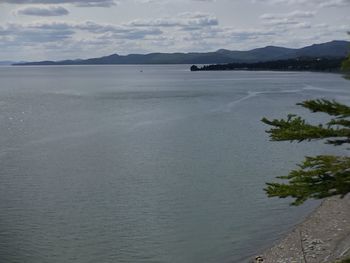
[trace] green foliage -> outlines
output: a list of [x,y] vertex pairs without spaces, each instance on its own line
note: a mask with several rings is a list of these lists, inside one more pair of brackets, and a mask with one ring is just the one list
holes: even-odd
[[342,70],[348,72],[350,71],[350,55],[342,64]]
[[333,72],[337,72],[341,70],[343,59],[341,58],[321,58],[299,57],[299,58],[279,60],[275,60],[262,62],[251,62],[241,63],[239,62],[226,64],[222,64],[206,65],[200,68],[196,67],[191,68],[192,71],[205,71],[228,70],[269,70],[292,71],[316,71]]
[[[345,73],[345,77],[346,79],[350,79],[350,53],[348,57],[347,58],[347,59],[344,60],[342,64],[342,71],[346,72]],[[350,35],[350,32],[347,33]]]
[[336,261],[336,263],[350,263],[350,259],[344,259],[346,260]]
[[337,101],[332,101],[321,99],[323,100],[317,99],[319,100],[311,100],[296,104],[307,108],[313,112],[321,112],[326,113],[333,116],[342,117],[349,117],[350,115],[350,109],[348,106],[335,102]]
[[320,155],[322,156],[310,157],[306,157],[306,160],[300,165],[298,170],[291,171],[288,176],[283,176],[278,178],[289,180],[289,184],[267,183],[268,187],[266,189],[269,197],[279,197],[283,198],[288,197],[296,198],[292,205],[300,205],[309,198],[320,199],[336,195],[341,195],[343,198],[350,190],[350,171],[347,169],[350,168],[350,157],[334,156],[330,156]]
[[[265,190],[269,197],[278,197],[282,198],[291,197],[295,199],[292,205],[299,205],[311,198],[320,199],[335,195],[339,195],[343,197],[350,192],[350,157],[344,156],[335,156],[321,155],[314,157],[306,157],[305,161],[300,165],[298,169],[292,171],[286,176],[278,177],[281,179],[288,180],[288,183],[268,183]],[[314,112],[322,112],[334,117],[328,122],[324,124],[314,125],[308,123],[301,117],[294,115],[288,115],[287,119],[273,120],[271,121],[265,118],[261,121],[273,127],[267,131],[272,141],[298,141],[327,139],[326,143],[336,145],[334,146],[350,143],[350,112],[350,107],[333,101],[325,100],[310,100],[297,104]]]
[[350,80],[350,54],[349,57],[343,62],[342,66],[342,70],[344,73],[344,78]]

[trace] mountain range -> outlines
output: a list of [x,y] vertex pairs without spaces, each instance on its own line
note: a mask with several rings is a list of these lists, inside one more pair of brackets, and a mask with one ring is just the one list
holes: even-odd
[[344,58],[350,53],[350,42],[344,41],[336,40],[320,44],[316,44],[309,46],[297,49],[272,46],[268,46],[247,51],[232,51],[224,49],[221,49],[214,52],[200,53],[161,53],[139,54],[120,55],[116,54],[97,58],[71,60],[30,62],[13,64],[22,66],[27,65],[101,65],[134,64],[202,64],[225,63],[250,63],[281,60],[300,58],[304,57],[315,58]]

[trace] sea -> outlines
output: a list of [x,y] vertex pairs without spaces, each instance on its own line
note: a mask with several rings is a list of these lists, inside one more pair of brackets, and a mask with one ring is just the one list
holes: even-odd
[[295,104],[305,100],[319,98],[335,99],[344,103],[350,103],[350,83],[339,74],[305,72],[239,71],[224,71],[190,72],[190,65],[131,65],[127,66],[90,66],[0,67],[0,262],[53,263],[100,263],[119,262],[192,263],[245,262],[280,239],[316,207],[320,201],[309,201],[298,207],[290,207],[291,199],[268,198],[264,191],[267,182],[280,181],[275,177],[285,175],[307,156],[341,153],[347,150],[326,145],[321,141],[301,142],[271,142],[266,131],[269,127],[261,122],[262,118],[283,118],[291,113],[300,115],[315,123],[326,120],[327,116],[311,113]]

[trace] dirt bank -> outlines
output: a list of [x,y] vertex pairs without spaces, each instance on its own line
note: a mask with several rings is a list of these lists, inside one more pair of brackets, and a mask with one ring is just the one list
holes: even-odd
[[271,248],[264,252],[258,260],[252,262],[277,263],[332,263],[339,259],[343,258],[350,257],[350,194],[343,199],[336,197],[327,199],[310,215],[300,224],[295,227],[293,231]]

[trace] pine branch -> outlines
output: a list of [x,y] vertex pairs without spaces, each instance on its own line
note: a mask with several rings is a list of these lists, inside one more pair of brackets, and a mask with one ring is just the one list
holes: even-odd
[[350,128],[350,120],[342,119],[332,119],[329,123],[328,121],[328,125],[331,126],[342,126]]
[[265,118],[262,119],[262,122],[274,127],[269,130],[265,132],[269,133],[272,141],[295,141],[295,140],[300,142],[305,140],[322,139],[326,138],[343,137],[350,137],[350,129],[346,128],[332,128],[329,124],[327,128],[321,124],[317,126],[315,125],[308,124],[305,120],[298,116],[294,115],[289,115],[286,121],[283,119],[271,121]]
[[289,184],[268,183],[265,190],[269,197],[278,197],[282,198],[291,197],[295,199],[292,205],[300,205],[310,198],[319,199],[335,195],[340,195],[343,197],[350,192],[350,157],[334,156],[330,156],[320,155],[322,156],[311,157],[307,157],[305,161],[301,164],[299,169],[291,171],[288,176],[279,177],[279,178],[289,180]]
[[349,71],[350,73],[350,56],[348,56],[348,58],[344,61],[343,61],[342,65],[342,69],[343,71],[348,73]]
[[333,116],[337,116],[341,118],[348,117],[350,116],[350,107],[346,105],[342,104],[339,103],[333,100],[333,101],[322,99],[320,99],[316,100],[309,100],[296,104],[302,106],[312,111],[313,112],[321,112],[326,113]]
[[[289,182],[285,183],[267,183],[266,191],[269,197],[276,197],[285,198],[290,197],[294,199],[292,205],[299,205],[311,198],[316,199],[320,199],[335,195],[339,195],[343,197],[350,192],[350,157],[344,156],[331,156],[322,155],[314,157],[307,157],[303,163],[299,165],[299,169],[293,170],[286,176],[278,177]],[[288,115],[287,119],[281,119],[269,120],[263,117],[262,122],[273,127],[268,132],[272,141],[298,141],[330,138],[326,143],[336,145],[334,146],[350,143],[350,120],[346,119],[350,116],[350,107],[333,101],[325,100],[311,100],[298,104],[314,112],[322,112],[336,117],[325,124],[313,125],[308,123],[303,119],[296,115]]]

